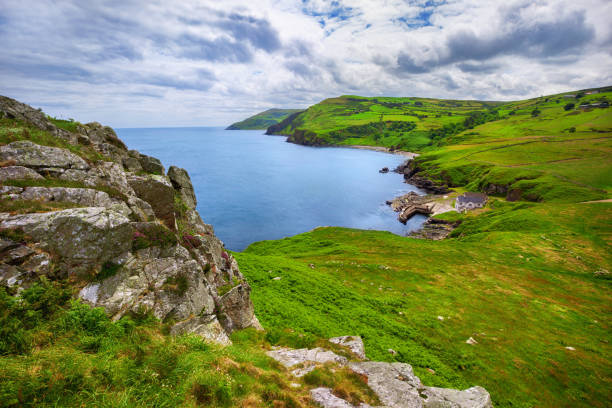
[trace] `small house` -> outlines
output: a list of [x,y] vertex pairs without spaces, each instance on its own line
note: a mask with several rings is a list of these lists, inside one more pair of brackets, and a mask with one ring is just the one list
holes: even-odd
[[482,208],[486,203],[488,198],[486,194],[477,192],[467,192],[457,197],[455,204],[456,211],[460,211],[472,210],[476,208]]

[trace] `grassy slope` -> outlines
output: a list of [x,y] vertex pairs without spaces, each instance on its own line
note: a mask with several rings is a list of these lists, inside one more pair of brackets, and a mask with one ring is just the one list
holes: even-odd
[[[294,133],[296,129],[314,133],[324,143],[342,145],[378,145],[387,147],[399,145],[406,150],[410,149],[416,150],[425,146],[430,142],[425,133],[430,129],[447,124],[461,122],[472,112],[489,109],[501,105],[496,102],[464,101],[417,98],[341,96],[337,98],[330,98],[310,107],[303,113],[289,126],[279,133],[290,135]],[[379,136],[372,134],[361,137],[352,137],[344,134],[340,140],[331,136],[330,132],[339,131],[348,127],[362,125],[378,121],[413,122],[416,126],[414,130],[407,132],[388,130],[381,132]]]
[[[489,122],[442,140],[442,147],[429,147],[417,160],[422,168],[434,179],[455,186],[466,185],[474,190],[483,189],[490,183],[504,185],[522,190],[526,199],[534,200],[574,202],[607,198],[612,188],[612,164],[610,160],[612,153],[612,109],[574,110],[566,111],[562,108],[565,102],[556,103],[557,97],[544,102],[545,98],[514,103],[504,106],[504,112],[516,112],[501,120]],[[603,94],[587,96],[581,99],[582,103],[606,97],[612,100],[612,91]],[[541,111],[539,116],[531,117],[535,108]]]
[[270,109],[252,116],[242,121],[234,123],[227,128],[229,130],[250,130],[265,129],[272,125],[279,123],[288,116],[295,112],[299,112],[301,110],[293,109]]
[[[463,223],[448,240],[433,242],[400,237],[388,233],[337,228],[322,228],[284,240],[255,243],[236,257],[253,287],[253,298],[259,318],[272,331],[287,327],[323,337],[345,334],[363,335],[369,358],[404,361],[413,365],[426,384],[460,387],[482,385],[490,391],[497,407],[603,407],[612,405],[611,323],[611,281],[605,271],[612,271],[612,203],[581,203],[587,200],[608,198],[612,180],[612,115],[609,108],[586,111],[564,111],[565,99],[551,97],[508,104],[499,109],[505,119],[490,122],[437,141],[437,146],[427,147],[417,161],[427,175],[458,187],[476,190],[493,183],[522,189],[523,197],[537,202],[508,203],[502,198],[494,198],[488,208],[462,218]],[[475,346],[464,343],[470,336],[479,341]],[[395,358],[386,351],[389,347],[399,352]],[[538,117],[531,117],[536,106],[541,112]],[[611,94],[584,97],[587,101]]]

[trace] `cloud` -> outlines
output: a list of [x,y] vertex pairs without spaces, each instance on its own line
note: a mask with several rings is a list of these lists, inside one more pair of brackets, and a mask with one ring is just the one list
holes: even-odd
[[25,2],[4,2],[0,12],[0,39],[4,48],[0,64],[0,92],[48,110],[50,114],[84,120],[96,120],[118,126],[224,125],[270,107],[305,107],[326,98],[344,94],[441,97],[452,98],[515,99],[579,88],[608,85],[612,82],[612,29],[607,18],[612,12],[612,3],[605,0],[505,0],[503,4],[470,0],[382,0],[375,4],[370,0],[226,0],[222,2],[142,0],[111,0],[103,2],[32,0]]
[[[399,71],[410,73],[423,73],[458,62],[475,61],[486,61],[499,56],[512,55],[531,58],[542,59],[566,55],[570,52],[580,53],[579,47],[589,43],[594,37],[594,29],[586,21],[584,11],[576,11],[552,21],[526,21],[520,17],[520,7],[505,12],[500,19],[506,26],[496,27],[487,31],[477,32],[471,28],[465,28],[450,34],[443,45],[438,49],[429,51],[424,57],[418,57],[406,52],[401,52],[398,56],[397,63]],[[470,65],[463,65],[469,69]]]

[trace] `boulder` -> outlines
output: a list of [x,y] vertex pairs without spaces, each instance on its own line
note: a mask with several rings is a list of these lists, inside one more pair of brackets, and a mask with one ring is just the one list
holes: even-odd
[[364,343],[360,336],[342,336],[340,337],[329,338],[329,342],[336,344],[346,347],[356,356],[361,359],[366,359]]
[[349,368],[356,373],[366,376],[368,385],[376,394],[381,402],[386,406],[394,408],[492,408],[492,403],[488,393],[483,387],[473,387],[463,391],[424,386],[415,374],[409,364],[401,363],[370,362],[349,363]]
[[85,273],[126,251],[131,247],[132,235],[132,228],[128,218],[111,210],[101,207],[87,207],[44,213],[36,213],[17,215],[13,215],[6,213],[0,213],[0,229],[18,230],[22,231],[36,242],[40,243],[42,249],[53,254],[59,261],[65,275]]
[[424,400],[423,408],[436,408],[440,407],[449,408],[492,408],[493,406],[489,393],[484,388],[476,386],[462,391],[458,390],[433,387],[427,387],[419,392]]
[[301,377],[315,369],[317,364],[335,363],[341,366],[347,365],[348,360],[344,357],[340,356],[328,350],[322,348],[306,349],[277,348],[265,353],[287,368],[292,368],[299,365],[300,367],[292,371],[292,374],[297,377]]
[[351,404],[346,401],[332,394],[331,389],[323,387],[311,389],[310,393],[312,400],[322,408],[356,408]]
[[165,172],[164,168],[160,160],[154,157],[148,156],[141,153],[138,159],[143,170],[147,172],[152,174],[163,175]]
[[29,141],[16,141],[0,147],[0,161],[12,161],[15,165],[39,169],[48,168],[85,170],[89,169],[89,165],[80,157],[72,153],[66,149],[54,147],[38,145]]
[[254,308],[250,298],[251,287],[245,282],[233,287],[233,288],[220,298],[218,302],[221,312],[225,318],[221,322],[228,333],[236,330],[253,327],[259,330],[263,330],[259,322],[254,314]]
[[136,172],[143,171],[143,169],[138,159],[133,157],[128,157],[123,159],[123,165],[125,169],[132,172]]
[[175,221],[174,206],[174,189],[166,177],[151,175],[149,176],[132,176],[128,178],[129,185],[139,198],[149,203],[156,216],[164,222],[170,229],[176,229]]
[[208,316],[204,317],[194,317],[178,323],[171,328],[171,334],[176,335],[184,333],[193,333],[201,336],[207,341],[222,345],[228,345],[233,344],[215,316]]
[[36,179],[43,179],[43,177],[35,171],[29,168],[21,166],[8,166],[6,167],[0,167],[0,182],[4,182],[10,180]]
[[197,204],[196,198],[192,183],[189,175],[187,171],[181,168],[171,166],[168,171],[168,176],[171,182],[175,189],[179,192],[182,199],[185,204],[191,209],[195,209]]

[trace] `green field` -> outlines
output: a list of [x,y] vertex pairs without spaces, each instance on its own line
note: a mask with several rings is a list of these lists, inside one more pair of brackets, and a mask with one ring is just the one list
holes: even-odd
[[[439,101],[411,98],[374,98],[344,97],[327,100],[308,109],[283,130],[295,143],[326,144],[394,145],[402,138],[401,149],[409,145],[422,154],[414,161],[420,174],[460,190],[493,191],[493,196],[486,208],[469,215],[447,214],[440,216],[463,221],[447,240],[433,242],[396,236],[389,233],[324,227],[284,240],[255,243],[236,257],[253,287],[253,298],[260,321],[273,333],[286,328],[317,337],[357,334],[364,338],[369,358],[409,362],[426,384],[457,387],[481,385],[491,392],[495,407],[606,407],[612,405],[612,331],[610,327],[612,251],[612,202],[586,202],[609,199],[612,188],[612,112],[609,108],[575,109],[580,104],[611,99],[611,91],[571,99],[558,95],[511,103]],[[412,121],[417,125],[406,133],[375,138],[371,130],[388,129],[397,121]],[[332,140],[331,136],[370,128],[363,136]],[[414,118],[414,101],[424,101],[418,112],[428,117]],[[506,201],[507,191],[513,191],[515,203]],[[396,106],[383,105],[382,100],[400,104]],[[478,344],[465,343],[472,336]],[[389,347],[399,353],[392,357]]]
[[242,121],[231,124],[226,130],[251,130],[266,129],[270,126],[278,123],[290,115],[300,111],[296,109],[270,109],[252,116]]

